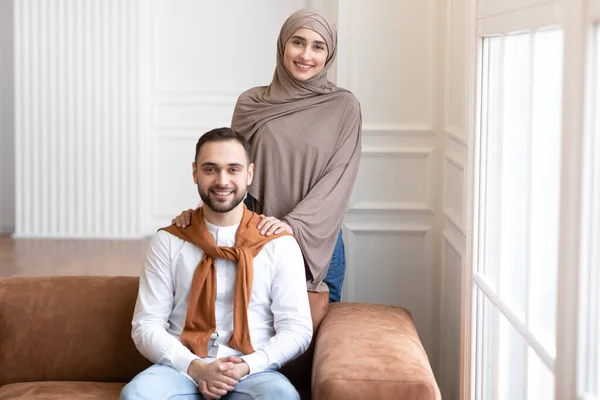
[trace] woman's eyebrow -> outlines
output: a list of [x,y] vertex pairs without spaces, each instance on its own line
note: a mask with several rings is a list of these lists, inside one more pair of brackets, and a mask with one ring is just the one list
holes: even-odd
[[[293,35],[290,39],[296,39],[301,40],[305,42],[307,41],[307,39],[301,36],[297,35]],[[325,46],[327,46],[326,42],[318,40],[315,40],[314,43],[320,45],[327,47]]]

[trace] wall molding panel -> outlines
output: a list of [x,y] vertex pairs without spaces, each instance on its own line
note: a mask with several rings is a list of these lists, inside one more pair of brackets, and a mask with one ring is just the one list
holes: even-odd
[[[433,255],[434,234],[432,225],[421,223],[347,223],[343,225],[344,240],[347,247],[347,267],[343,301],[366,302],[395,305],[407,308],[412,313],[424,347],[434,368],[437,364],[438,348],[436,329],[437,325],[437,286],[434,272],[437,268]],[[378,245],[382,249],[393,243],[394,251],[377,252]],[[375,293],[370,289],[375,283],[378,289]]]
[[[440,337],[439,356],[440,372],[438,380],[441,390],[447,397],[455,399],[454,395],[459,391],[460,378],[458,366],[456,362],[460,357],[460,350],[456,342],[460,340],[460,318],[456,320],[456,314],[460,314],[461,300],[461,290],[462,270],[464,266],[465,252],[464,239],[456,239],[456,234],[445,228],[442,233],[441,250],[441,270],[442,282],[441,287],[442,291],[440,309]],[[451,258],[453,252],[455,256]]]
[[433,210],[427,204],[418,202],[392,202],[370,201],[364,201],[353,203],[347,212],[351,214],[355,214],[369,212],[391,212],[406,213],[429,214],[434,214]]
[[[410,224],[406,223],[392,224],[352,223],[345,222],[343,226],[344,240],[348,249],[348,260],[346,284],[344,290],[347,295],[344,301],[364,301],[357,292],[356,288],[357,284],[356,276],[357,266],[352,267],[356,258],[353,253],[356,249],[356,234],[378,234],[382,235],[395,234],[409,234],[421,236],[425,239],[427,234],[431,232],[432,226],[424,224]],[[418,255],[425,259],[426,254],[423,253]]]
[[[415,3],[390,2],[384,3],[378,2],[370,3],[354,0],[338,1],[338,15],[339,41],[337,71],[337,83],[341,86],[353,91],[363,104],[364,129],[367,137],[372,126],[402,126],[401,131],[428,133],[435,136],[437,79],[436,62],[439,57],[436,50],[437,10],[437,0],[426,0]],[[395,37],[405,37],[408,30],[413,40],[399,42]],[[378,63],[368,62],[368,60],[379,59]]]
[[467,187],[469,183],[467,166],[470,153],[470,133],[473,126],[471,118],[472,99],[475,91],[471,77],[476,49],[476,43],[474,23],[475,8],[479,3],[475,0],[444,0],[445,16],[440,21],[443,26],[440,39],[443,44],[444,61],[440,68],[444,81],[441,89],[440,112],[443,118],[440,129],[444,137],[440,157],[440,165],[442,173],[442,183],[440,205],[442,216],[439,248],[440,254],[440,298],[439,341],[440,345],[438,378],[443,399],[461,399],[461,344],[464,331],[461,327],[463,315],[465,292],[469,290],[463,286],[463,278],[466,271],[467,200],[468,196]]
[[199,133],[203,133],[206,127],[213,128],[222,125],[224,121],[230,120],[236,102],[211,102],[207,100],[206,102],[168,103],[164,103],[160,104],[155,107],[155,125],[158,130],[179,130],[184,129],[195,130],[199,130]]
[[[433,147],[417,146],[363,146],[362,151],[362,159],[357,182],[357,186],[350,202],[350,212],[371,210],[376,211],[407,211],[425,213],[433,213],[433,172],[434,166]],[[410,171],[412,174],[399,174],[398,171]],[[388,198],[384,197],[384,192]]]
[[467,142],[465,140],[464,135],[461,134],[451,130],[446,129],[445,133],[448,137],[450,139],[460,146],[467,146]]
[[[169,225],[171,220],[183,210],[195,207],[199,202],[198,191],[192,180],[192,162],[194,161],[195,145],[198,139],[198,133],[186,132],[186,134],[170,134],[158,137],[155,144],[154,152],[156,156],[153,164],[153,175],[154,179],[151,208],[152,213],[158,220],[161,226]],[[173,199],[177,199],[177,204]]]
[[[464,214],[465,185],[466,181],[465,170],[465,164],[448,151],[444,154],[443,177],[443,210],[446,217],[462,235],[466,235],[466,224]],[[454,176],[451,181],[452,174]]]
[[411,126],[399,124],[363,124],[363,136],[366,137],[376,136],[393,137],[421,137],[425,138],[436,137],[437,134],[433,128],[426,126]]
[[[466,135],[467,129],[466,117],[467,118],[465,93],[462,93],[466,85],[468,75],[468,71],[463,64],[464,56],[467,52],[467,44],[464,37],[463,25],[460,20],[455,22],[454,18],[458,15],[465,17],[463,10],[458,6],[466,4],[464,0],[447,0],[445,36],[444,35],[445,52],[444,75],[445,79],[443,112],[444,116],[444,130],[448,137],[460,145],[466,145],[467,141]],[[458,90],[457,94],[454,90]]]

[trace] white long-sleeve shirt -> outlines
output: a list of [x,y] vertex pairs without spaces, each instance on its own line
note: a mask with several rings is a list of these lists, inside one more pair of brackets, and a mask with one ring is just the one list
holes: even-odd
[[[312,337],[312,323],[308,299],[303,258],[296,240],[290,235],[271,240],[254,259],[254,277],[248,313],[248,320],[252,345],[256,352],[247,355],[227,346],[233,327],[233,299],[237,268],[237,262],[223,259],[216,259],[217,289],[215,309],[216,315],[216,331],[210,338],[208,358],[199,358],[179,341],[185,324],[189,296],[194,272],[204,253],[201,249],[164,231],[159,231],[152,239],[140,279],[139,291],[132,323],[132,338],[139,351],[152,362],[171,366],[186,375],[190,363],[197,358],[209,363],[218,358],[234,355],[243,359],[248,364],[251,374],[270,369],[278,369],[287,362],[299,356],[307,349]],[[217,246],[234,246],[238,225],[221,227],[205,222]]]

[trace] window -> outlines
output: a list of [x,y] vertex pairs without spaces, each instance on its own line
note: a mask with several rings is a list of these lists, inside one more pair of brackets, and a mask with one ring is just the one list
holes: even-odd
[[579,357],[581,361],[582,375],[580,384],[588,399],[600,399],[600,348],[599,344],[600,330],[600,193],[600,26],[595,26],[591,49],[588,100],[586,131],[584,150],[583,208],[582,225],[582,291],[581,302],[583,306],[580,318],[582,337],[580,342]]
[[475,307],[474,366],[474,399],[554,399],[554,366],[556,355],[556,316],[558,261],[558,242],[561,133],[563,36],[561,30],[555,29],[483,38],[481,53],[481,109],[476,166],[479,191],[475,198],[477,235],[474,239],[474,303]]

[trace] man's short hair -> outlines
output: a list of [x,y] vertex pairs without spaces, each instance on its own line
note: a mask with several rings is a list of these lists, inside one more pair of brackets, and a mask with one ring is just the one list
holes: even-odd
[[206,143],[210,142],[227,141],[232,140],[236,141],[241,144],[245,151],[247,156],[248,166],[252,160],[250,154],[251,150],[249,142],[239,133],[233,129],[226,127],[221,128],[217,128],[203,134],[199,139],[196,145],[195,159],[196,163],[200,152],[201,147]]

